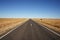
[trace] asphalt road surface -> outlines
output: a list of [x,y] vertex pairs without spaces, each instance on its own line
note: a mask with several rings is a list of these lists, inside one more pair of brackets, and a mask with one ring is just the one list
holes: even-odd
[[51,32],[45,28],[40,25],[39,25],[35,22],[30,19],[30,20],[26,22],[22,25],[20,26],[16,29],[1,39],[0,40],[60,40],[60,37]]

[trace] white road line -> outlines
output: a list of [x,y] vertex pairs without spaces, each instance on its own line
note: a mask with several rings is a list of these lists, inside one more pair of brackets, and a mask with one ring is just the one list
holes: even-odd
[[55,34],[60,37],[60,34],[59,34],[56,32],[48,28],[43,25],[40,25],[45,28],[51,32]]
[[31,24],[30,24],[31,26],[33,25]]
[[0,37],[0,39],[1,39],[13,31],[17,28],[19,27],[17,27],[13,29],[8,32],[4,35]]
[[15,25],[18,27],[16,27],[5,34],[0,37],[0,39],[1,39],[10,33],[16,29],[23,24],[25,23],[23,23],[20,25]]

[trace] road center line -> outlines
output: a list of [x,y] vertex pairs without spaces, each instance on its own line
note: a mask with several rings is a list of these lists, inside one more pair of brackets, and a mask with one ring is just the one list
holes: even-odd
[[31,26],[33,25],[31,24],[30,24]]

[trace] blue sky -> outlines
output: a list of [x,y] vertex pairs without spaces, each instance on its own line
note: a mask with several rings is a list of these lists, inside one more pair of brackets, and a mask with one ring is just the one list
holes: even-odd
[[22,17],[27,18],[60,18],[60,1],[58,0],[0,0],[0,18],[24,18]]

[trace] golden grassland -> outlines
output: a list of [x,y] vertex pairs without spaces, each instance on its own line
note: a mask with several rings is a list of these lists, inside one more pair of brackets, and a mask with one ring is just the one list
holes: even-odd
[[54,30],[58,32],[60,32],[60,19],[45,19],[47,18],[42,19],[38,18],[34,18],[33,20],[38,23],[41,24],[45,25],[45,26]]
[[16,25],[20,25],[24,22],[28,20],[29,19],[23,18],[0,18],[0,35],[4,34],[6,32],[11,29],[16,27]]

